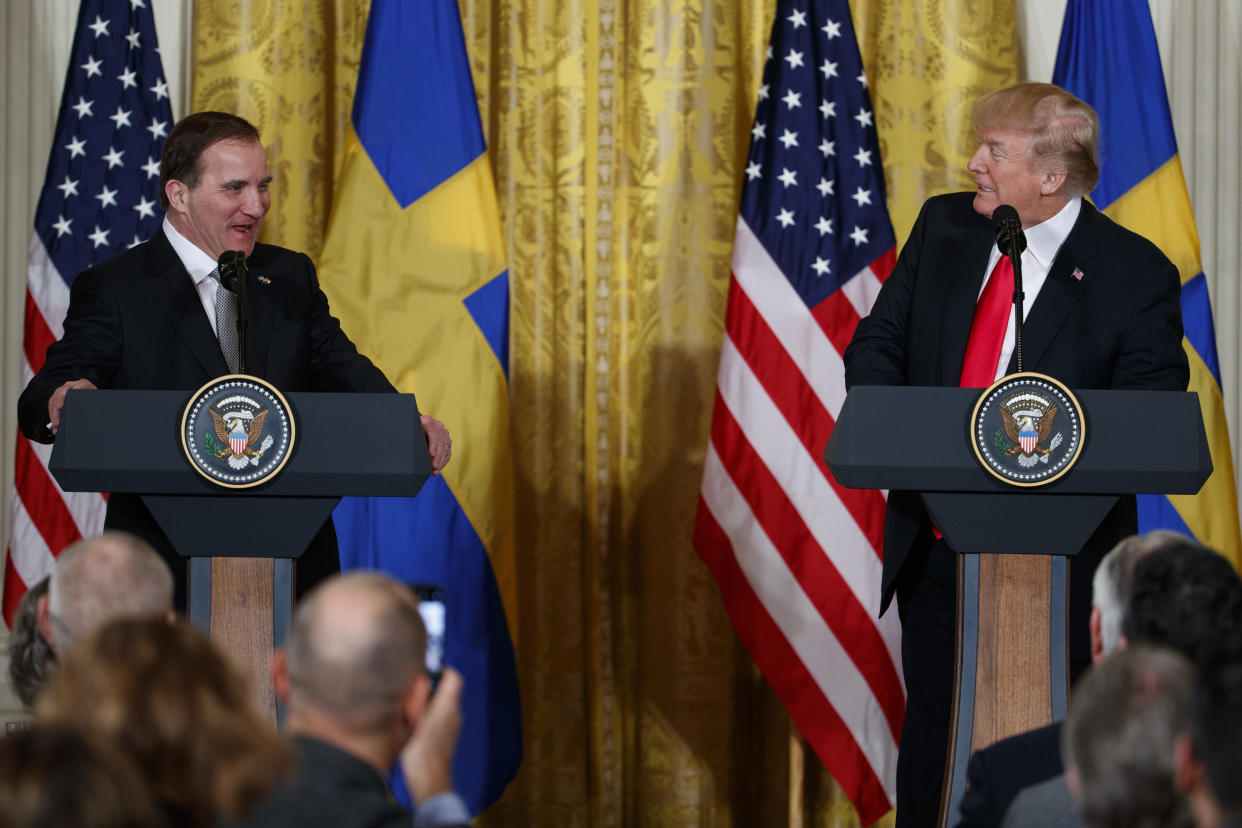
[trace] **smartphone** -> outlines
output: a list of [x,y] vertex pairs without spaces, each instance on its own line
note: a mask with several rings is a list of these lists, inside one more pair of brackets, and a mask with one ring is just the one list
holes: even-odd
[[436,689],[442,674],[444,663],[446,620],[445,602],[443,589],[437,585],[411,584],[410,588],[419,599],[419,608],[427,633],[427,640],[425,658],[425,669],[431,681],[432,693]]

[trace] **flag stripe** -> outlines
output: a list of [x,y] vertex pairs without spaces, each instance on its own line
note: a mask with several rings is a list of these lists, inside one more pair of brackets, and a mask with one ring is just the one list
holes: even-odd
[[[813,458],[822,456],[835,421],[812,392],[798,366],[783,349],[770,328],[734,280],[730,286],[726,326],[727,335],[771,400],[779,409],[808,454]],[[817,463],[815,467],[854,519],[878,558],[882,549],[884,499],[875,490],[854,490],[843,487],[832,477],[824,463]],[[820,304],[833,302],[839,291]],[[849,303],[842,300],[837,303],[849,309]]]
[[778,266],[744,221],[739,221],[735,241],[732,273],[741,288],[751,300],[785,350],[797,359],[808,382],[818,398],[834,420],[839,414],[845,395],[844,364],[840,353],[824,334],[818,322],[790,284]]
[[42,367],[46,357],[47,348],[57,340],[46,322],[46,318],[40,308],[36,305],[33,293],[28,289],[26,293],[24,347],[26,360],[33,374],[38,372]]
[[735,480],[745,481],[745,489],[738,487],[738,494],[746,500],[758,523],[784,561],[823,620],[833,632],[880,704],[895,742],[900,732],[905,698],[892,659],[873,657],[887,648],[876,628],[874,617],[865,610],[823,549],[817,545],[802,516],[756,453],[722,398],[718,395],[713,417],[712,444],[723,463]]
[[[779,631],[777,638],[785,639],[827,704],[807,710],[805,733],[822,729],[816,752],[830,753],[823,761],[837,763],[831,751],[849,750],[832,720],[837,719],[867,767],[890,797],[893,788],[882,781],[894,777],[884,772],[894,745],[887,718],[848,656],[807,597],[801,585],[758,524],[713,447],[709,446],[705,467],[702,496],[707,510],[728,540],[728,548],[747,550],[733,556],[731,561],[741,572],[745,583]],[[851,781],[850,774],[863,772],[857,765],[836,778],[843,786]],[[750,651],[758,658],[772,642],[760,639]],[[728,592],[730,600],[737,600],[738,590]],[[809,692],[805,684],[800,692]]]

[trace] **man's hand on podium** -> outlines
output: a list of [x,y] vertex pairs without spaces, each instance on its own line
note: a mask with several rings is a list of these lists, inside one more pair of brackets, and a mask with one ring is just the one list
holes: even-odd
[[426,435],[434,475],[438,475],[449,461],[451,454],[452,442],[447,429],[442,422],[424,413],[421,417],[421,424]]
[[57,433],[61,414],[66,396],[69,390],[79,389],[96,390],[96,386],[90,381],[85,378],[66,382],[55,390],[48,401],[48,408],[50,429],[53,434]]

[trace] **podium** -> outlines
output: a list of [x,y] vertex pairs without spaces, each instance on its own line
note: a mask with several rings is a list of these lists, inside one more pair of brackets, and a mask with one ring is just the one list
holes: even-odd
[[957,818],[970,753],[1007,736],[1065,718],[1068,704],[1067,589],[1068,556],[1076,555],[1122,494],[1194,494],[1213,470],[1197,394],[1161,391],[1076,391],[1088,430],[1076,465],[1062,477],[1036,489],[1011,486],[986,473],[974,456],[969,430],[972,410],[983,390],[948,387],[855,386],[846,397],[825,453],[825,460],[838,482],[847,487],[918,491],[933,521],[959,556],[954,710],[938,824],[951,826]]
[[[284,468],[270,481],[254,488],[230,490],[211,483],[191,466],[181,447],[178,426],[192,391],[70,390],[48,467],[65,491],[100,491],[139,494],[177,551],[190,560],[189,619],[229,650],[246,671],[263,711],[275,722],[276,708],[267,671],[272,649],[283,645],[290,629],[294,586],[292,566],[344,495],[414,497],[432,471],[413,394],[287,393],[298,440]],[[136,418],[148,425],[138,439],[129,431]]]

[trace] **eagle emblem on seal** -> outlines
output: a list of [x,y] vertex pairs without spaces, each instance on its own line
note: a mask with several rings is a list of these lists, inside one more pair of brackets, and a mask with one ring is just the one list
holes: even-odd
[[264,422],[268,413],[266,408],[252,415],[249,411],[230,411],[223,415],[214,409],[209,409],[213,420],[214,432],[219,444],[225,447],[212,452],[216,457],[225,459],[229,466],[235,469],[240,469],[248,465],[256,465],[273,440],[270,436],[260,445]]
[[1011,444],[1003,452],[1005,456],[1017,455],[1017,463],[1024,468],[1030,468],[1040,462],[1047,463],[1049,455],[1062,443],[1062,436],[1059,432],[1049,441],[1058,405],[1050,399],[1039,394],[1027,392],[1015,395],[1003,401],[998,407],[1002,420],[1004,432]]

